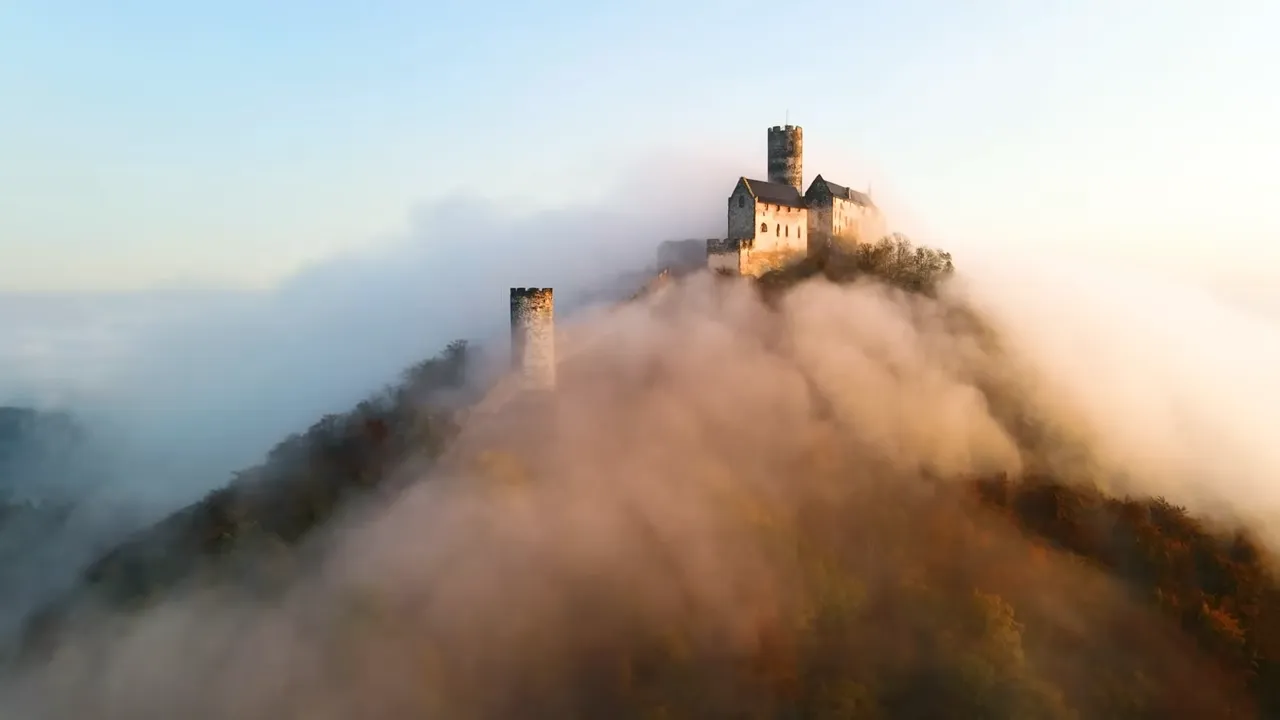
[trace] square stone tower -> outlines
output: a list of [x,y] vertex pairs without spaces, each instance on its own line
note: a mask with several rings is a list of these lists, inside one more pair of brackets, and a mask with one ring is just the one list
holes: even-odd
[[787,125],[769,127],[767,135],[767,178],[769,182],[789,186],[795,189],[797,193],[803,193],[803,131],[800,126]]
[[511,346],[513,370],[521,375],[522,384],[528,389],[543,390],[554,389],[556,382],[556,360],[555,353],[553,288],[510,288]]

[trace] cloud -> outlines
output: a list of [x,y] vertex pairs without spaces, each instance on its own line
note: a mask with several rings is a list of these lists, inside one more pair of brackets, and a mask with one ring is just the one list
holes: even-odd
[[[663,159],[626,176],[622,190],[597,203],[528,214],[507,213],[499,200],[449,199],[419,210],[403,239],[310,268],[269,292],[172,294],[104,299],[6,299],[0,309],[12,329],[1,357],[8,396],[82,406],[132,448],[114,480],[119,497],[161,509],[189,501],[253,460],[281,436],[351,404],[455,337],[497,338],[505,326],[507,286],[555,285],[559,302],[582,313],[561,315],[562,383],[554,409],[514,406],[476,417],[428,481],[335,527],[282,597],[263,599],[216,587],[167,601],[136,617],[111,620],[60,648],[51,662],[0,701],[24,717],[169,717],[175,714],[246,718],[302,713],[317,717],[466,709],[491,713],[577,672],[619,633],[673,627],[691,632],[703,646],[748,648],[764,619],[798,600],[787,580],[795,567],[763,547],[755,531],[817,506],[820,519],[846,528],[844,547],[878,547],[987,576],[998,561],[967,545],[940,549],[894,508],[923,509],[931,477],[1018,468],[1024,459],[981,393],[983,379],[1006,383],[1043,417],[1088,442],[1105,474],[1200,510],[1263,521],[1275,514],[1277,498],[1266,482],[1280,467],[1266,434],[1277,418],[1277,327],[1187,285],[1094,265],[975,254],[956,257],[963,276],[944,300],[976,307],[1008,353],[997,356],[947,323],[947,307],[868,284],[845,288],[810,283],[770,308],[740,284],[719,285],[702,276],[633,306],[589,307],[598,290],[617,288],[619,275],[648,264],[660,240],[713,235],[720,228],[727,166]],[[1108,601],[1071,619],[1097,631],[1105,616],[1128,617],[1132,609],[1096,576],[1080,582]],[[1013,574],[1029,596],[1055,579],[1068,600],[1079,571],[1053,566],[1054,575]],[[875,578],[886,564],[870,555],[858,568]]]
[[1220,297],[1207,285],[1198,285],[1128,266],[1119,271],[1103,263],[1075,264],[1051,257],[1038,262],[977,261],[969,264],[964,293],[1034,372],[1034,381],[1024,392],[1043,414],[1078,429],[1105,467],[1129,477],[1139,491],[1188,505],[1201,512],[1245,518],[1264,528],[1280,513],[1280,494],[1273,485],[1280,468],[1280,452],[1269,433],[1280,419],[1280,322]]
[[[448,454],[402,493],[350,515],[297,561],[293,583],[275,597],[210,586],[75,635],[7,696],[15,712],[44,717],[78,717],[90,708],[109,717],[265,717],[299,713],[332,718],[361,714],[502,717],[515,711],[564,715],[614,674],[600,663],[673,635],[704,660],[759,652],[763,634],[806,601],[797,565],[838,552],[855,569],[868,602],[906,602],[909,579],[895,577],[903,568],[948,568],[964,581],[998,588],[1060,624],[1068,645],[1037,648],[1047,658],[1093,646],[1106,663],[1137,654],[1173,663],[1187,679],[1200,669],[1154,622],[1096,573],[1055,559],[1042,568],[1009,564],[1010,552],[1024,542],[1000,525],[990,525],[979,544],[954,531],[984,519],[954,497],[940,496],[928,479],[1018,468],[1023,459],[1007,430],[987,407],[977,380],[995,376],[1020,385],[1040,379],[1067,397],[1093,387],[1099,402],[1116,394],[1108,384],[1092,385],[1034,354],[1040,337],[1014,324],[1026,307],[992,314],[1009,335],[1010,354],[993,355],[949,321],[948,306],[865,282],[847,288],[810,282],[770,307],[746,283],[716,281],[705,275],[666,288],[639,304],[594,309],[560,325],[561,372],[555,399],[529,403],[519,397],[472,415]],[[880,632],[904,622],[894,614],[860,629],[851,641],[874,664],[891,645]],[[1118,424],[1147,420],[1149,391],[1119,405]],[[1104,417],[1087,409],[1057,415],[1083,432]],[[1117,454],[1109,461],[1138,473],[1147,455]],[[1214,694],[1208,683],[1187,683],[1188,693]],[[1039,407],[1055,410],[1058,395],[1049,391]],[[997,285],[983,298],[1016,297]],[[1142,640],[1108,630],[1117,621]],[[1153,491],[1163,478],[1142,475]]]
[[[226,483],[232,472],[259,462],[272,445],[329,413],[341,412],[398,377],[401,371],[460,337],[500,343],[507,321],[508,286],[554,285],[563,310],[614,295],[634,279],[625,274],[650,266],[661,240],[711,234],[722,224],[723,181],[715,160],[685,165],[661,154],[629,170],[606,200],[532,212],[509,209],[501,198],[447,198],[418,207],[403,235],[371,248],[319,263],[269,290],[251,292],[185,289],[114,295],[0,295],[0,404],[72,410],[96,439],[96,473],[76,480],[93,515],[127,515],[128,522],[78,521],[45,528],[46,537],[24,531],[24,543],[42,546],[41,562],[29,568],[41,574],[41,587],[61,587],[105,543],[136,524],[158,517]],[[66,479],[34,474],[7,480],[33,498],[65,484]],[[26,593],[20,607],[6,607],[0,627],[44,597]],[[31,584],[19,577],[13,587]]]
[[196,473],[198,478],[169,477],[163,483],[187,496],[225,478],[229,471],[256,460],[275,440],[305,427],[325,412],[340,412],[397,377],[398,372],[460,336],[487,340],[501,332],[506,321],[506,288],[519,285],[556,285],[561,302],[570,306],[618,283],[618,275],[651,266],[658,243],[671,238],[710,236],[720,229],[724,189],[718,163],[682,164],[658,156],[626,172],[612,200],[533,212],[508,211],[500,198],[446,199],[417,208],[403,237],[306,268],[272,290],[260,292],[174,291],[111,296],[0,296],[0,321],[7,331],[0,352],[0,402],[73,407],[121,430],[147,451],[192,458],[173,474]]

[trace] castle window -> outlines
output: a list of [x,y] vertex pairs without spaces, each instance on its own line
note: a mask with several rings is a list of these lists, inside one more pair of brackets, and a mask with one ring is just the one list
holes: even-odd
[[788,238],[789,236],[789,226],[787,226],[785,230],[785,234]]
[[762,223],[760,229],[761,233],[767,233],[768,228],[767,227],[767,223]]
[[780,224],[779,224],[775,226],[775,235],[781,235],[781,228]]
[[799,225],[797,228],[797,238],[798,238],[802,237],[801,232],[801,228]]

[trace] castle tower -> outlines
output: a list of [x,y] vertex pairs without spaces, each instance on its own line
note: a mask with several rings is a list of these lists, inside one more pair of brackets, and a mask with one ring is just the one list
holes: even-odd
[[556,381],[553,299],[553,288],[510,288],[511,340],[513,370],[519,372],[526,388],[548,390],[554,388]]
[[792,186],[800,193],[804,193],[802,171],[803,141],[803,131],[798,125],[772,126],[768,131],[768,181]]

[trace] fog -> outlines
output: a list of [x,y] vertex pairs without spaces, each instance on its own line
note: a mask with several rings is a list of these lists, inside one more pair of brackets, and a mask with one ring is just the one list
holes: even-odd
[[181,288],[129,295],[93,296],[0,296],[0,404],[72,412],[93,439],[92,471],[69,478],[32,471],[4,478],[4,486],[36,500],[73,485],[80,502],[71,521],[48,527],[0,530],[0,545],[39,547],[38,560],[6,568],[0,639],[48,588],[62,587],[108,542],[227,483],[232,472],[257,463],[275,443],[310,426],[324,414],[341,412],[400,377],[400,372],[459,338],[501,345],[507,325],[507,291],[510,286],[555,285],[562,311],[616,297],[637,282],[636,273],[651,269],[658,244],[665,239],[713,236],[722,224],[723,178],[735,176],[733,167],[712,160],[693,164],[687,174],[671,171],[669,158],[657,156],[620,174],[615,194],[633,199],[627,206],[584,199],[580,205],[527,213],[507,209],[500,199],[456,198],[429,203],[414,211],[403,234],[302,270],[270,291],[256,292]]
[[712,236],[722,229],[724,178],[735,176],[728,164],[701,163],[686,173],[672,172],[665,157],[621,172],[615,195],[631,198],[625,205],[602,201],[529,213],[507,210],[500,199],[464,198],[435,201],[415,210],[402,234],[304,269],[269,291],[170,290],[117,296],[0,296],[0,403],[71,409],[146,456],[171,462],[165,478],[147,477],[128,487],[131,492],[164,493],[187,499],[252,461],[287,433],[303,430],[325,412],[340,412],[397,377],[400,371],[460,337],[486,341],[505,330],[508,286],[555,285],[561,305],[582,305],[603,291],[617,292],[620,275],[650,269],[658,243],[673,238]]
[[[658,170],[635,172],[631,207],[585,206],[523,217],[481,201],[444,202],[419,212],[403,241],[313,267],[269,293],[130,298],[93,306],[61,300],[5,314],[23,339],[4,354],[7,395],[75,407],[132,448],[113,479],[121,498],[146,499],[158,508],[190,500],[325,412],[340,412],[457,336],[496,341],[505,327],[507,286],[556,286],[563,368],[554,406],[497,403],[472,419],[443,461],[393,503],[345,518],[320,541],[322,551],[282,597],[265,602],[213,587],[71,640],[4,697],[20,717],[217,717],[494,716],[533,696],[554,716],[557,678],[574,676],[608,638],[640,629],[685,627],[699,644],[738,649],[752,646],[759,626],[796,601],[787,579],[793,567],[762,548],[750,527],[780,525],[814,503],[913,558],[940,552],[904,525],[885,525],[886,503],[912,508],[931,492],[920,478],[1019,469],[1026,459],[984,400],[979,380],[992,378],[1018,390],[1031,410],[1088,443],[1098,478],[1190,505],[1197,512],[1264,525],[1276,514],[1280,449],[1265,436],[1280,418],[1280,327],[1189,282],[1067,258],[957,253],[958,277],[933,302],[872,285],[804,284],[771,312],[742,283],[718,284],[701,275],[622,309],[590,302],[627,272],[648,265],[660,240],[717,234],[729,169],[697,168],[678,181]],[[1105,598],[1104,610],[1077,611],[1091,633],[1133,610],[1097,577],[1066,584],[1080,570],[1054,566],[1048,577],[1014,574],[1027,587],[1063,581],[1062,599]],[[997,333],[1004,352],[995,354],[952,324],[947,308],[972,307]],[[942,560],[982,577],[996,560],[959,546]],[[40,325],[57,311],[73,319]],[[882,560],[858,566],[874,576]]]
[[[931,486],[923,478],[1018,470],[1023,460],[1015,441],[989,410],[977,382],[995,376],[1022,387],[1044,380],[1039,408],[1057,411],[1056,421],[1109,440],[1115,449],[1103,461],[1134,472],[1151,492],[1165,487],[1148,458],[1186,439],[1145,429],[1168,415],[1168,401],[1150,384],[1120,398],[1110,383],[1140,377],[1171,378],[1165,392],[1183,384],[1179,371],[1128,373],[1119,348],[1095,353],[1091,375],[1053,364],[1054,351],[1017,322],[1026,308],[997,315],[1013,352],[994,354],[952,321],[947,307],[979,297],[958,283],[937,303],[867,283],[844,288],[817,281],[798,287],[771,312],[744,283],[716,283],[703,274],[624,308],[597,308],[560,324],[561,375],[553,402],[512,397],[474,414],[444,459],[392,502],[345,517],[322,539],[316,564],[306,563],[284,595],[263,599],[216,586],[171,599],[134,616],[73,636],[11,691],[9,703],[23,717],[169,717],[179,714],[209,718],[401,716],[563,716],[581,711],[597,658],[626,639],[681,632],[699,653],[755,653],[764,633],[802,601],[788,537],[811,539],[812,523],[837,523],[852,548],[882,548],[856,556],[871,598],[890,593],[891,567],[938,563],[1061,615],[1075,657],[1090,645],[1109,663],[1150,651],[1173,677],[1202,677],[1203,668],[1102,578],[1058,561],[1041,568],[1010,568],[1004,551],[1022,541],[994,526],[984,547],[941,544],[924,531],[941,516],[957,523],[971,512],[958,504],[930,505]],[[1206,424],[1227,408],[1205,398],[1185,409]],[[1243,481],[1216,494],[1239,502],[1265,500]],[[1189,702],[1221,702],[1211,682],[1199,680]],[[856,641],[869,653],[881,642],[871,632]],[[1069,683],[1071,670],[1059,667],[1054,679]],[[1077,408],[1056,403],[1083,393]],[[1042,323],[1060,303],[1043,305]],[[1060,656],[1068,646],[1037,649]],[[982,302],[1010,291],[990,289]]]
[[1026,395],[1044,414],[1081,429],[1090,448],[1106,466],[1130,476],[1139,492],[1165,496],[1205,514],[1245,518],[1252,524],[1267,529],[1280,515],[1280,490],[1274,483],[1280,472],[1280,449],[1270,436],[1280,420],[1280,320],[1268,316],[1262,307],[1232,300],[1209,280],[1201,284],[1133,267],[1110,267],[1100,263],[1082,264],[1051,256],[1014,262],[978,257],[964,265],[963,293],[1034,371],[1036,381]]

